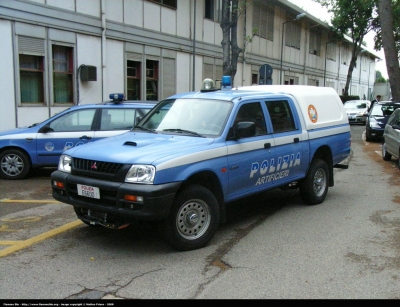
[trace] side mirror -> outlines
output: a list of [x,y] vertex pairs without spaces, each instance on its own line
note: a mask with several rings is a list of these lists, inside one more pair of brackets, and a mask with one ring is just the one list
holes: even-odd
[[41,128],[40,128],[38,132],[41,133],[53,132],[54,130],[49,126],[51,125],[47,124],[46,125]]
[[400,130],[400,125],[396,124],[391,126],[393,127],[391,128],[398,130]]
[[255,136],[256,132],[256,127],[254,122],[249,122],[245,121],[247,122],[238,122],[235,128],[235,135],[236,139],[244,138],[248,137]]

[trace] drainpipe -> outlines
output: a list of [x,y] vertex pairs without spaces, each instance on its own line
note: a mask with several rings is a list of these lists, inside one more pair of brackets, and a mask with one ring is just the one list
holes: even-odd
[[309,37],[311,29],[315,27],[319,26],[319,24],[315,24],[317,25],[309,26],[306,30],[305,39],[304,58],[304,62],[303,71],[304,79],[305,79],[307,67],[307,59],[310,53],[310,48],[307,48],[309,41],[308,37]]
[[[242,86],[244,86],[245,76],[246,57],[246,45],[244,45],[243,55],[243,59],[242,80]],[[246,33],[247,11],[247,1],[245,0],[244,3],[244,38],[246,37]],[[244,42],[245,44],[245,41]]]
[[108,98],[105,96],[106,90],[106,17],[105,10],[106,12],[105,5],[105,0],[101,0],[101,12],[102,32],[102,40],[101,44],[102,60],[101,67],[102,65],[102,93],[103,101],[104,101]]
[[196,47],[196,8],[196,0],[194,0],[193,19],[193,55],[192,74],[192,91],[195,91],[195,65]]

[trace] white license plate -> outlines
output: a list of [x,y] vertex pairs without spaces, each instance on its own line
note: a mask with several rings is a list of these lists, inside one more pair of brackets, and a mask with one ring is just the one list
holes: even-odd
[[92,198],[100,199],[100,192],[99,188],[85,185],[79,184],[77,184],[77,187],[78,195],[87,197]]

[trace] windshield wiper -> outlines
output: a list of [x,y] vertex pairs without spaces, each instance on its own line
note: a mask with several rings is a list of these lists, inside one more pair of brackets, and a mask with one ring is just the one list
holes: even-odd
[[176,128],[172,128],[170,129],[163,129],[163,131],[168,131],[182,133],[186,133],[191,134],[196,136],[205,138],[205,136],[193,131],[181,129]]
[[148,128],[144,128],[146,127],[136,125],[136,126],[133,127],[133,129],[138,129],[142,130],[156,134],[158,133],[154,130]]

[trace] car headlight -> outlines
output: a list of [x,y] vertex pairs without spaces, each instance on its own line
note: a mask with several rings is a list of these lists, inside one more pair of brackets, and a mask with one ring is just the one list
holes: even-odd
[[72,160],[71,156],[63,154],[62,154],[59,160],[58,169],[58,170],[69,173],[71,172],[71,168]]
[[152,184],[153,184],[154,179],[156,170],[154,166],[150,165],[132,165],[127,174],[125,178],[125,182],[133,183]]
[[370,118],[369,121],[369,126],[372,128],[380,128],[380,126],[378,122],[373,118]]

